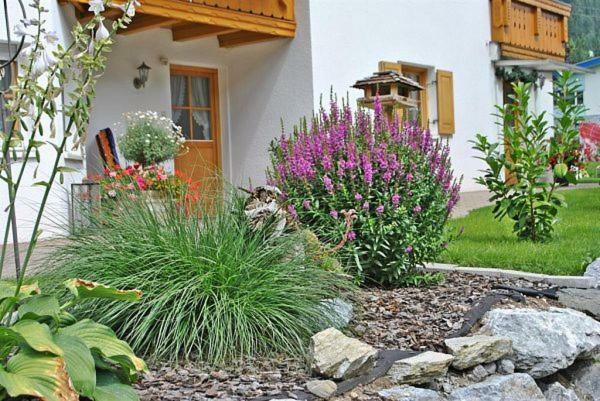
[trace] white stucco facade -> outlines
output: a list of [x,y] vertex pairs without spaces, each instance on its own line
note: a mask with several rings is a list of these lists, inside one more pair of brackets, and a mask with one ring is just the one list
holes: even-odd
[[[443,137],[449,142],[456,174],[464,176],[463,191],[481,190],[473,180],[482,166],[475,158],[469,142],[477,132],[496,137],[498,128],[492,115],[495,104],[502,102],[502,83],[495,75],[493,60],[497,50],[491,41],[489,0],[297,0],[295,4],[297,27],[295,38],[248,45],[230,49],[219,48],[216,37],[174,43],[169,29],[155,29],[125,36],[120,35],[110,55],[106,72],[98,84],[88,132],[86,159],[79,174],[71,175],[70,180],[78,181],[86,174],[98,173],[101,165],[93,135],[108,126],[118,135],[122,129],[114,125],[122,120],[122,114],[129,111],[151,110],[170,116],[170,64],[216,68],[219,76],[219,107],[223,174],[234,185],[260,184],[264,181],[270,141],[281,134],[281,118],[288,132],[303,116],[310,116],[321,95],[327,100],[331,88],[342,97],[348,94],[353,103],[362,94],[349,86],[377,70],[379,61],[383,60],[428,68],[428,101],[430,129],[437,134],[436,70],[452,71],[454,79],[455,134]],[[51,10],[49,28],[58,31],[63,41],[67,41],[67,29],[75,20],[71,6],[59,6],[55,0],[45,0]],[[18,208],[23,242],[30,234],[27,229],[31,214],[24,205],[28,203],[35,205],[41,189],[32,189],[30,179]],[[535,93],[535,109],[552,111],[551,78],[549,74],[545,86]],[[149,79],[144,88],[135,90],[132,82],[137,73],[136,68],[143,60],[151,67]],[[52,199],[54,214],[67,216],[64,190],[57,188]],[[7,205],[6,193],[0,195],[0,205]],[[67,162],[77,166],[78,161],[71,158]],[[0,223],[6,218],[1,213]],[[40,172],[48,174],[43,166]]]

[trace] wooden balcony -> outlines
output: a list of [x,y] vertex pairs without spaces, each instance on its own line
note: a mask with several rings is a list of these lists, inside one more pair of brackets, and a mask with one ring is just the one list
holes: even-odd
[[[294,38],[296,26],[294,10],[294,0],[140,0],[141,4],[136,10],[136,15],[127,29],[118,33],[123,34],[131,34],[155,28],[166,28],[172,30],[173,41],[184,41],[201,38],[216,36],[221,47],[233,47],[246,44],[282,38]],[[59,0],[60,2],[74,5],[78,19],[83,22],[91,18],[88,7],[89,0]],[[121,12],[118,8],[110,8],[103,13],[106,17],[112,19],[117,18]]]
[[501,53],[504,58],[522,59],[550,59],[564,61],[566,56],[566,44],[568,40],[568,22],[571,12],[571,6],[556,0],[491,0],[492,40],[499,43],[501,49]]

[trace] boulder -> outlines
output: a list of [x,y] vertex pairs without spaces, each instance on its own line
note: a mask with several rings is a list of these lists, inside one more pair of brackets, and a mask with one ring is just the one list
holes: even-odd
[[334,328],[329,328],[312,336],[310,344],[310,355],[312,362],[312,368],[314,372],[325,377],[337,379],[346,379],[360,375],[368,371],[373,368],[375,363],[377,352],[375,348],[358,340],[346,336],[338,330]]
[[320,302],[325,307],[326,311],[330,314],[331,321],[335,324],[335,328],[340,329],[346,327],[349,323],[353,317],[353,308],[352,304],[340,298],[333,299],[327,299]]
[[550,308],[549,310],[517,309],[496,309],[486,313],[480,333],[508,337],[512,342],[513,354],[512,358],[517,371],[525,372],[536,378],[545,377],[569,366],[578,358],[590,358],[600,350],[600,322],[582,313],[570,309]]
[[600,319],[600,289],[589,289],[567,288],[562,288],[557,293],[559,302],[565,306],[585,313],[595,317],[596,319]]
[[543,393],[547,400],[548,401],[580,401],[580,400],[576,393],[572,390],[566,388],[558,382],[555,382],[547,386],[546,385]]
[[448,401],[546,401],[546,399],[532,377],[523,373],[515,373],[515,374],[504,376],[494,376],[480,383],[475,384],[455,390],[449,395]]
[[596,280],[597,286],[600,286],[600,258],[597,258],[597,259],[588,265],[584,274],[585,277],[591,277]]
[[562,373],[568,378],[572,385],[572,387],[581,400],[590,401],[600,401],[600,361],[593,362],[589,361],[580,361],[567,370]]
[[502,358],[512,352],[512,345],[510,339],[502,337],[479,335],[468,337],[461,337],[446,339],[445,344],[450,354],[454,356],[452,367],[461,370],[467,369],[478,365],[493,362]]
[[426,383],[438,377],[445,375],[454,358],[450,355],[431,351],[427,351],[416,356],[396,361],[388,371],[387,376],[391,379],[393,383],[400,384],[415,384]]
[[337,387],[336,383],[330,380],[313,380],[306,383],[306,390],[318,397],[327,399],[331,397],[336,391]]
[[435,391],[428,389],[419,388],[410,386],[399,386],[379,391],[378,394],[383,400],[398,401],[444,401],[444,399]]
[[470,374],[473,380],[478,382],[490,375],[488,371],[481,365],[477,365],[473,369]]
[[507,359],[503,359],[497,362],[497,369],[498,373],[503,374],[510,374],[514,373],[515,369],[514,363],[511,360]]

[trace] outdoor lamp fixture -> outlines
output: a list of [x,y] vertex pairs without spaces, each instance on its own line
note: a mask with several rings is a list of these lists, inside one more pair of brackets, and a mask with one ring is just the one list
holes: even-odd
[[135,78],[134,79],[133,83],[135,88],[139,89],[146,86],[145,85],[148,79],[149,70],[151,69],[145,62],[141,62],[143,63],[138,67],[137,66],[138,74],[139,76]]

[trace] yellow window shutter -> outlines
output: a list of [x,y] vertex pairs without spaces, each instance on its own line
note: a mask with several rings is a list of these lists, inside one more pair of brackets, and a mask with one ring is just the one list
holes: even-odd
[[439,134],[448,135],[455,133],[454,102],[453,79],[453,73],[449,71],[437,70],[437,94],[438,116],[438,130]]

